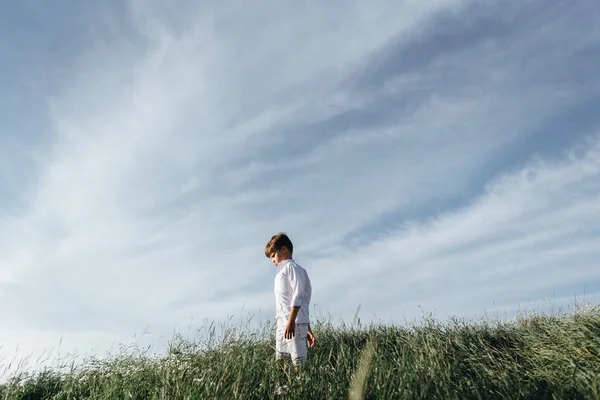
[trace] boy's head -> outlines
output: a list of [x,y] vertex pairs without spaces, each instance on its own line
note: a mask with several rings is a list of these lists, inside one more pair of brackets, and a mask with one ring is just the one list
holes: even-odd
[[293,258],[293,245],[291,241],[288,236],[284,233],[280,233],[271,237],[271,238],[265,247],[265,253],[266,257],[271,259],[276,266],[282,261]]

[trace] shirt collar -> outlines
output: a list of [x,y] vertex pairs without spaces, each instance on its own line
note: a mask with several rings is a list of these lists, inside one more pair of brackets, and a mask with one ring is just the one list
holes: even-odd
[[278,265],[278,270],[280,270],[287,264],[295,261],[292,259],[288,259],[281,261]]

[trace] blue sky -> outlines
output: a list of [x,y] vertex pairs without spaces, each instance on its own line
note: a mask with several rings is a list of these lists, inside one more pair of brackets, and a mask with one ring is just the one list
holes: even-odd
[[254,314],[268,320],[273,310],[272,286],[275,269],[262,252],[267,239],[276,232],[287,231],[295,243],[297,261],[308,269],[314,286],[312,314],[350,322],[360,303],[360,319],[403,323],[431,311],[442,320],[452,315],[474,319],[485,313],[502,317],[546,303],[567,309],[578,299],[594,302],[600,298],[600,112],[600,6],[592,0],[568,4],[536,0],[474,2],[465,0],[341,2],[261,3],[183,1],[167,6],[156,0],[94,4],[63,0],[46,7],[31,1],[13,2],[0,13],[0,305],[0,361],[30,355],[32,362],[44,351],[102,353],[114,344],[141,340],[161,350],[174,332],[189,332],[203,323]]

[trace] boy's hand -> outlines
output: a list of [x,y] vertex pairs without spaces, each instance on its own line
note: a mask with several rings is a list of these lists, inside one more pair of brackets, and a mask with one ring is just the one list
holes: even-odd
[[307,343],[309,348],[310,348],[314,347],[315,341],[315,337],[311,330],[309,328],[307,335]]
[[295,335],[295,320],[292,320],[288,322],[285,329],[284,336],[286,339],[290,339],[294,337]]

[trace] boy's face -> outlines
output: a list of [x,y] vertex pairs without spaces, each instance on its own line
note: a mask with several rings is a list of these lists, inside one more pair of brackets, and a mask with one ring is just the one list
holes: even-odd
[[270,257],[276,267],[279,263],[287,259],[291,259],[289,251],[285,246],[278,250],[272,253]]

